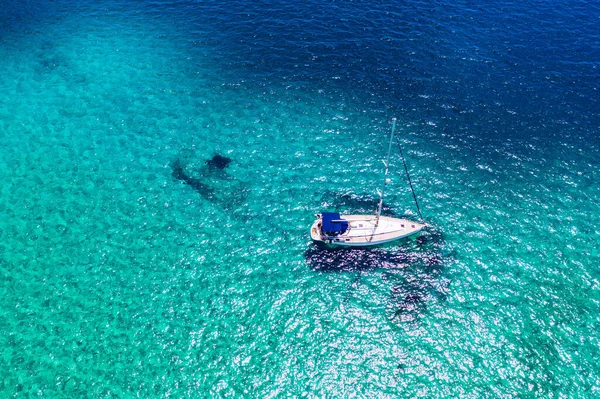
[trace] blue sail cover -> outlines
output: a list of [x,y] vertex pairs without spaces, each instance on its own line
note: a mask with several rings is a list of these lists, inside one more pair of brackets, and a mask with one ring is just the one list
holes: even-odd
[[348,229],[349,223],[348,221],[341,218],[339,213],[321,213],[322,223],[321,231],[326,235],[338,235],[344,233]]

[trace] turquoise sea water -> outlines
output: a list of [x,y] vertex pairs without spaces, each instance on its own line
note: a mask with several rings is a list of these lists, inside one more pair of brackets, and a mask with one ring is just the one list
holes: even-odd
[[[483,6],[466,2],[259,2],[34,0],[0,5],[0,397],[338,397],[591,398],[600,396],[600,185],[600,74],[600,8],[595,2],[492,2]],[[314,247],[308,233],[314,214],[326,209],[362,213],[374,210],[392,116],[399,119],[399,132],[425,219],[433,226],[419,239],[370,250],[334,250]],[[386,214],[417,216],[397,153],[386,198]],[[225,170],[213,169],[205,162],[218,153],[233,160]]]

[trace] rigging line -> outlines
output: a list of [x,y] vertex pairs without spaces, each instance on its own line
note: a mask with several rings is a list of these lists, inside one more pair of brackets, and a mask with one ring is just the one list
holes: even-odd
[[410,188],[412,192],[413,196],[419,216],[422,221],[424,220],[421,213],[417,198],[415,193],[407,166],[401,145],[397,135],[395,135],[396,142],[398,146],[406,174],[409,184]]

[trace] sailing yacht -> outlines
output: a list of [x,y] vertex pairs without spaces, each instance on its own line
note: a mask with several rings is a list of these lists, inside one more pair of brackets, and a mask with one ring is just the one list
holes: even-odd
[[[392,144],[394,137],[396,125],[396,119],[394,118],[388,149],[387,159],[384,163],[385,167],[383,188],[379,191],[380,199],[377,209],[374,214],[362,215],[341,215],[335,212],[325,212],[316,215],[316,219],[311,228],[311,237],[314,241],[343,246],[369,246],[382,244],[419,234],[426,224],[412,221],[407,219],[390,217],[381,215],[385,187],[389,181],[387,177]],[[412,191],[412,185],[408,171],[405,167],[409,181]],[[420,213],[413,190],[415,202]]]

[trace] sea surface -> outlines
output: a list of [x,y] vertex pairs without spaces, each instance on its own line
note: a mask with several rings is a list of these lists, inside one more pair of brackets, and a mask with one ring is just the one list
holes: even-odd
[[[600,4],[595,1],[404,1],[54,0],[0,1],[0,398],[198,398],[203,397],[260,398],[600,398]],[[334,249],[315,246],[308,235],[315,212],[373,212],[393,117],[422,213],[429,226],[420,238],[371,249]],[[397,147],[393,149],[383,214],[419,219]]]

